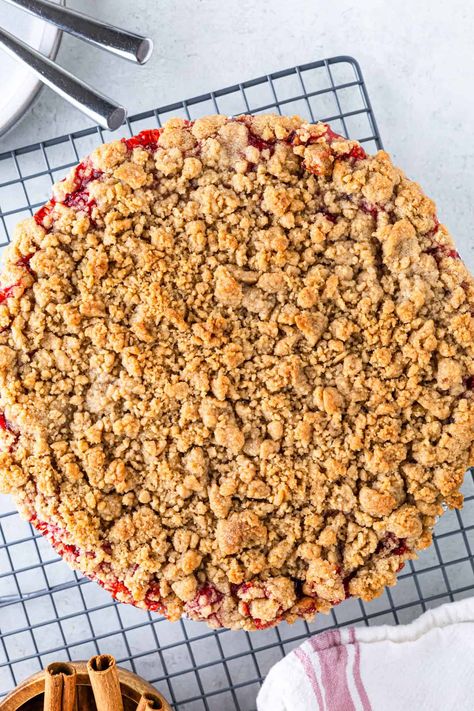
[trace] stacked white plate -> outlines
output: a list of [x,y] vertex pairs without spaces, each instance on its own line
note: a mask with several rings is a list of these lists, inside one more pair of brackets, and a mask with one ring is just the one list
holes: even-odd
[[[29,70],[0,49],[0,135],[4,132],[21,116],[31,103],[41,85],[39,81]],[[18,37],[43,54],[54,59],[59,46],[61,34],[55,27],[14,7],[7,6],[2,2],[0,6],[0,26]],[[55,0],[60,4],[64,4],[64,0]]]

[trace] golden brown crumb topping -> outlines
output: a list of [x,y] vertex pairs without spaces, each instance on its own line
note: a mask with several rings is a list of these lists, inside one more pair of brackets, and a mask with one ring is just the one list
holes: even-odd
[[432,201],[394,165],[384,151],[368,157],[358,143],[340,137],[324,124],[309,125],[298,117],[259,116],[234,119],[214,115],[193,122],[173,119],[162,129],[102,146],[54,188],[53,199],[34,217],[21,224],[6,257],[0,303],[0,485],[70,563],[97,580],[120,599],[178,618],[183,613],[216,626],[256,629],[325,611],[351,594],[369,600],[394,583],[399,566],[428,544],[443,502],[458,508],[464,470],[474,462],[474,285],[445,228],[438,223]]

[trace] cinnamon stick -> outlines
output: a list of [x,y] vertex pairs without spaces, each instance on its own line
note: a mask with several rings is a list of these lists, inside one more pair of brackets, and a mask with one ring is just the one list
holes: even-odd
[[75,711],[76,695],[76,671],[72,665],[65,663],[55,662],[46,667],[45,676],[44,711]]
[[87,664],[87,669],[89,676],[97,709],[97,711],[123,711],[123,704],[118,673],[115,660],[111,655],[98,655],[90,659]]
[[144,693],[140,699],[139,703],[137,707],[136,711],[153,711],[157,709],[162,709],[162,703],[160,699],[157,695],[150,693]]
[[53,663],[48,666],[45,672],[44,710],[45,711],[62,711],[62,702],[63,680],[62,675],[56,671],[57,663]]
[[92,691],[90,685],[78,685],[77,688],[76,699],[77,697],[77,711],[92,711],[94,705]]

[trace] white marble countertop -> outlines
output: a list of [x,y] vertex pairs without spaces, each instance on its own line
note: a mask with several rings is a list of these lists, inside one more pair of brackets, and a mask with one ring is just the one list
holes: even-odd
[[[469,0],[452,0],[448,5],[440,0],[399,0],[394,4],[383,0],[340,0],[336,3],[316,0],[139,0],[68,0],[69,5],[117,24],[151,34],[155,42],[155,53],[147,67],[137,67],[65,36],[58,59],[65,66],[128,106],[131,113],[162,105],[297,64],[339,54],[355,56],[361,64],[385,146],[408,175],[420,181],[428,194],[437,201],[441,220],[449,226],[467,263],[474,269],[474,241],[472,231],[474,220],[474,143],[470,136],[474,122],[473,72],[474,4]],[[0,139],[0,151],[88,126],[88,120],[45,88],[20,123]]]

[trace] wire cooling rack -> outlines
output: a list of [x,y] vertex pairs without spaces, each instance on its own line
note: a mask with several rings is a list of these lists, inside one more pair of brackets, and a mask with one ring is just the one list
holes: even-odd
[[[403,570],[396,587],[368,605],[349,598],[328,616],[319,615],[313,623],[281,624],[278,628],[254,633],[209,630],[205,624],[185,620],[172,624],[161,617],[113,601],[100,587],[70,570],[43,538],[17,516],[9,497],[0,497],[0,698],[24,678],[57,659],[79,659],[106,652],[114,654],[120,663],[154,683],[179,711],[249,711],[255,708],[255,700],[261,681],[271,666],[311,633],[335,626],[406,623],[430,607],[474,594],[474,482],[470,472],[463,485],[466,499],[463,512],[447,512],[438,523],[434,545]],[[359,64],[350,57],[338,57],[292,68],[132,117],[119,135],[132,135],[176,115],[191,119],[214,112],[230,114],[267,112],[296,113],[312,120],[330,121],[335,131],[362,141],[369,152],[382,146]],[[38,208],[49,196],[52,182],[64,176],[65,171],[109,135],[97,127],[8,152],[0,155],[0,247],[8,244],[15,224]]]

